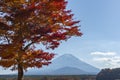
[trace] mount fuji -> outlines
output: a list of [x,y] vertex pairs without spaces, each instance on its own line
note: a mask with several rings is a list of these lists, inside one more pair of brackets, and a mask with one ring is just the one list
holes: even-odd
[[44,66],[43,68],[39,69],[34,68],[30,69],[26,72],[25,71],[25,75],[74,75],[89,74],[97,74],[100,70],[97,68],[91,65],[80,60],[74,56],[70,54],[67,54],[63,55],[53,60],[51,64],[48,66]]

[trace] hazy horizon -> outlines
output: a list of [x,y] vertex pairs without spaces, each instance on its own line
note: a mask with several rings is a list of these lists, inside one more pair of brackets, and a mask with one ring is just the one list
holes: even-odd
[[[56,57],[57,57],[64,54],[71,54],[75,56],[83,61],[88,63],[96,67],[101,69],[104,68],[113,68],[120,67],[120,36],[119,38],[120,33],[119,28],[120,30],[120,4],[120,0],[68,0],[68,6],[67,8],[72,10],[72,12],[74,15],[74,19],[82,21],[80,23],[81,27],[80,28],[83,34],[82,37],[73,37],[69,40],[66,42],[64,41],[59,47],[52,51],[53,50],[48,50],[51,52],[53,52],[57,54]],[[0,74],[4,74],[12,72],[9,70],[5,70],[2,68],[0,68]]]

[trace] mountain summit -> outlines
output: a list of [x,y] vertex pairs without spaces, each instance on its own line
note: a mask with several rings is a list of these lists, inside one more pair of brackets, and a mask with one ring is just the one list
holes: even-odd
[[96,74],[100,71],[97,67],[96,69],[95,67],[80,60],[74,56],[70,54],[67,54],[63,55],[57,58],[52,61],[52,65],[51,63],[50,65],[46,67],[46,66],[40,69],[35,69],[27,70],[29,71],[25,73],[27,74],[42,75],[72,75],[87,74]]

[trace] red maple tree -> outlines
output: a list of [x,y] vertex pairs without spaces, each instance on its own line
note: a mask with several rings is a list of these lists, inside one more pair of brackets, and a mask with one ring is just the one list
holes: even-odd
[[44,51],[40,49],[36,50],[35,48],[35,44],[43,45],[46,46],[46,49],[54,49],[58,47],[61,42],[61,41],[69,39],[72,36],[81,36],[82,34],[79,29],[79,27],[77,24],[80,22],[78,21],[73,20],[73,14],[71,14],[71,10],[66,10],[66,7],[67,1],[63,0],[0,0],[0,15],[1,13],[0,20],[0,66],[4,67],[5,68],[11,68],[11,70],[18,70],[18,80],[22,80],[23,79],[24,71],[25,70],[30,67],[35,67],[39,68],[43,66],[43,65],[47,65],[51,63],[50,60],[54,57],[54,53],[44,52]]

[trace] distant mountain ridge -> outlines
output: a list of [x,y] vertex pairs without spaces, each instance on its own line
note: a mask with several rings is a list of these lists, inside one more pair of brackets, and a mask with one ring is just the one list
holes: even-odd
[[58,69],[52,72],[53,76],[54,74],[59,75],[73,75],[74,72],[74,75],[83,74],[87,74],[85,73],[89,74],[89,73],[84,71],[77,68],[69,67],[65,67]]
[[28,75],[73,75],[88,74],[96,74],[100,71],[97,67],[96,69],[95,67],[80,60],[74,56],[70,54],[67,54],[63,55],[57,58],[52,61],[52,62],[53,63],[48,66],[46,66],[40,69],[33,69],[27,70],[29,71],[24,74]]

